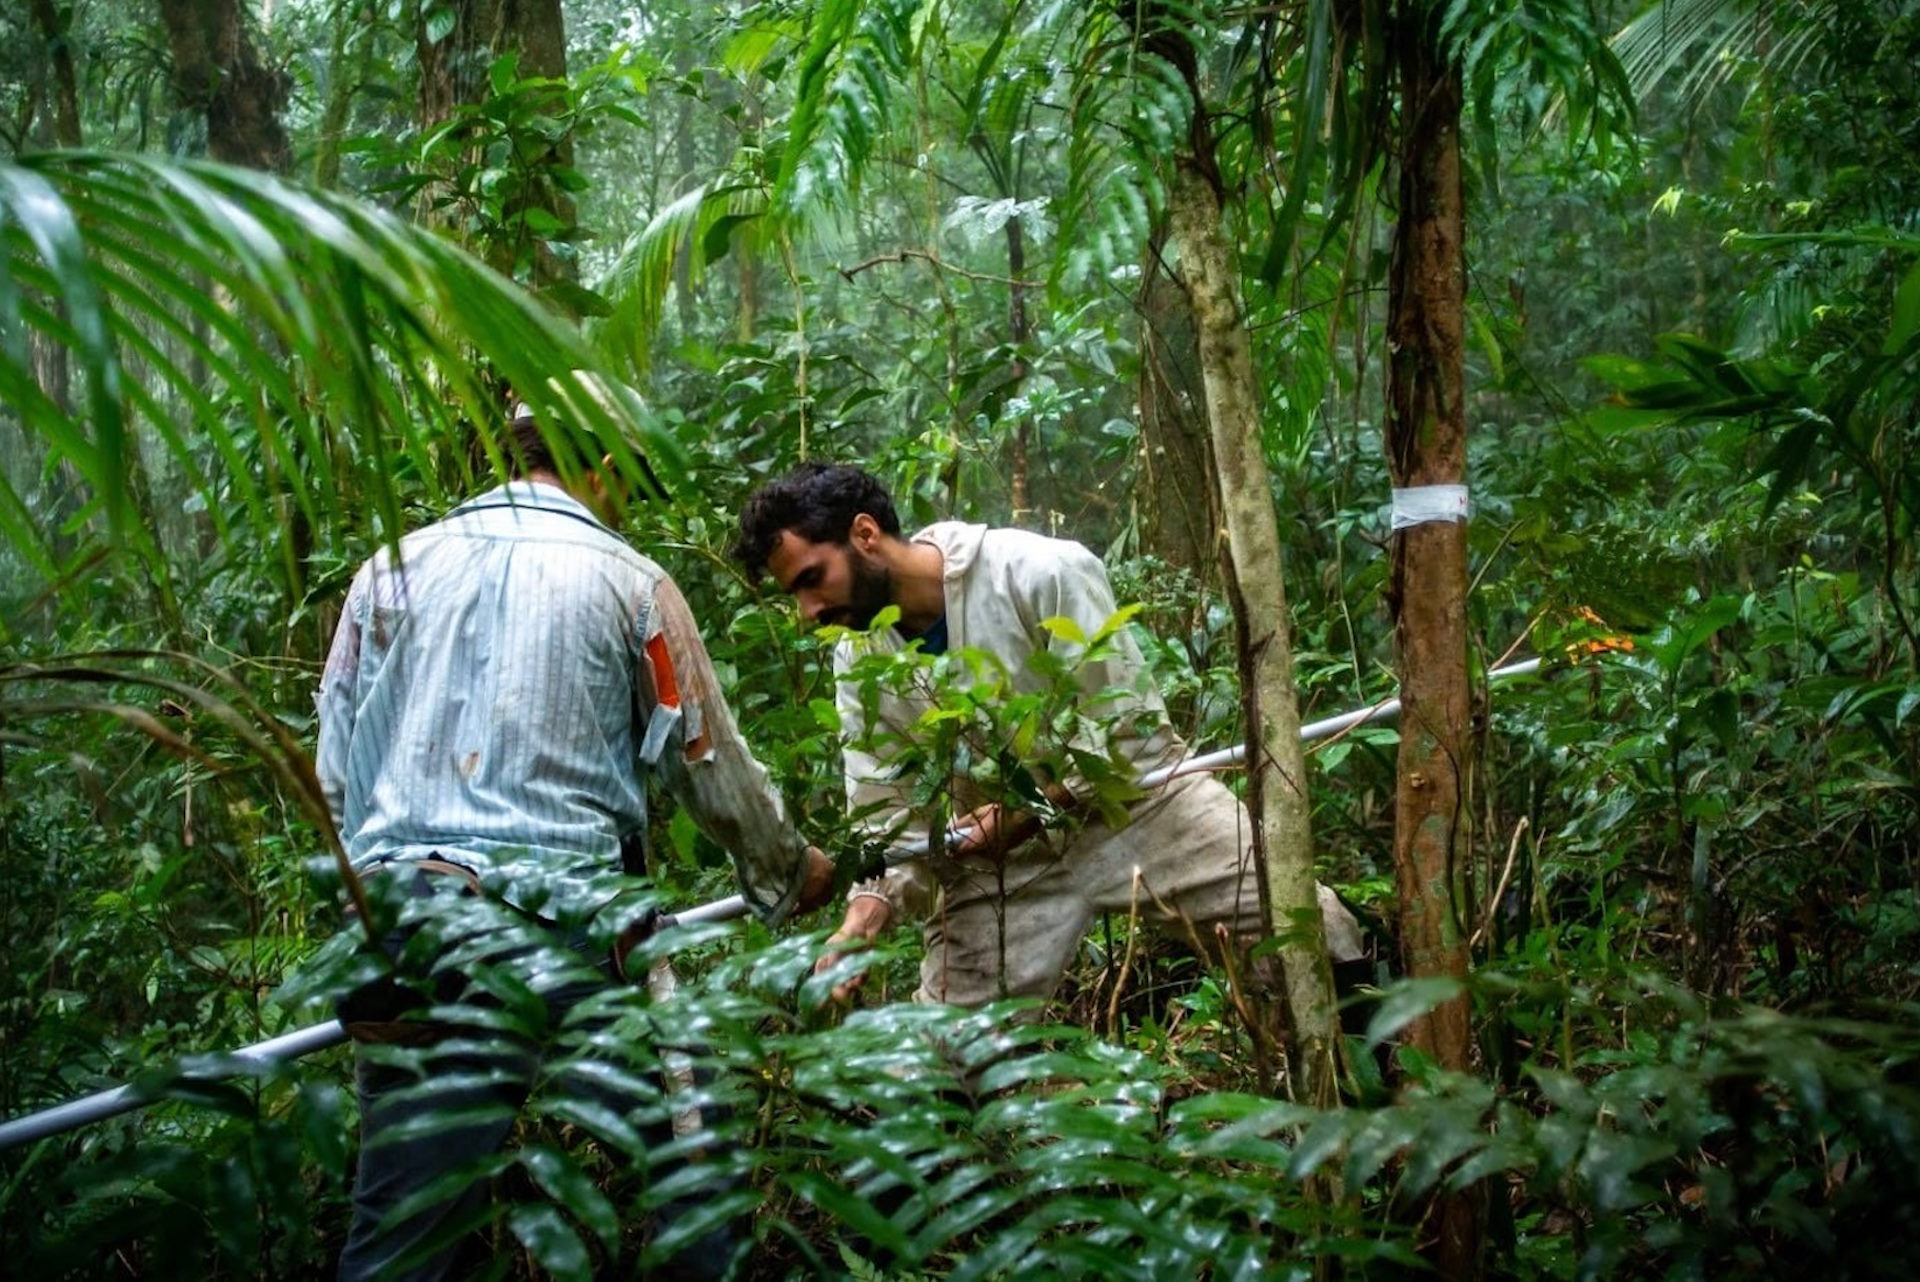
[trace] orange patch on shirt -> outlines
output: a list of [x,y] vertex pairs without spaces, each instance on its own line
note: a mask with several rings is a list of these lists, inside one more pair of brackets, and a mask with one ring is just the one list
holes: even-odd
[[[656,699],[659,704],[672,708],[681,708],[681,695],[664,634],[657,634],[646,642],[646,651],[653,673]],[[688,760],[697,760],[706,754],[709,745],[704,728],[699,736],[685,744],[685,754]]]
[[646,642],[646,651],[653,673],[657,703],[676,708],[680,707],[680,697],[677,680],[664,634],[657,634]]

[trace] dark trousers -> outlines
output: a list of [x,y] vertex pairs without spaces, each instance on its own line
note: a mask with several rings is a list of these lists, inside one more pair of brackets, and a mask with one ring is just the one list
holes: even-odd
[[[489,1198],[488,1181],[475,1177],[462,1191],[395,1222],[388,1219],[401,1204],[448,1174],[483,1163],[501,1148],[532,1085],[539,1059],[523,1050],[508,1050],[498,1055],[437,1057],[423,1089],[408,1091],[419,1079],[398,1067],[374,1062],[364,1049],[356,1049],[356,1086],[361,1112],[361,1149],[353,1196],[353,1221],[338,1265],[340,1282],[434,1282],[454,1275],[462,1244],[457,1238],[420,1257],[423,1244],[483,1215]],[[405,1134],[431,1114],[443,1120],[428,1134]]]
[[[490,1194],[487,1176],[543,1066],[541,1049],[493,1029],[442,1028],[435,1033],[460,1040],[457,1052],[446,1044],[425,1048],[418,1062],[426,1074],[387,1061],[365,1044],[356,1044],[356,1085],[361,1117],[361,1149],[353,1196],[353,1218],[337,1271],[340,1282],[433,1282],[474,1272],[461,1259],[477,1245],[468,1231],[484,1222]],[[733,1233],[723,1229],[707,1235],[675,1261],[675,1277],[721,1278],[734,1252]],[[414,898],[433,898],[435,915],[472,908],[473,900],[456,879],[413,872],[405,893]],[[549,1024],[556,1027],[576,1005],[605,987],[606,981],[569,983],[546,996]],[[603,1086],[581,1081],[575,1089],[618,1116],[627,1117],[643,1102]],[[385,939],[386,952],[397,959],[418,925],[399,927]],[[666,1141],[671,1131],[664,1125],[646,1131],[649,1144]],[[352,1001],[343,1004],[343,1019],[361,1031],[380,1031],[350,1019]],[[584,934],[570,942],[586,958]],[[404,1215],[396,1215],[409,1200],[418,1204]]]

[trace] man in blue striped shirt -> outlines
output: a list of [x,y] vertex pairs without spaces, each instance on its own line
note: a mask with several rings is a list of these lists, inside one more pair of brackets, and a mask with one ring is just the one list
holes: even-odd
[[[424,895],[484,882],[512,902],[515,874],[585,857],[619,868],[623,843],[637,838],[646,825],[646,777],[655,771],[705,832],[730,854],[745,898],[767,921],[821,903],[831,893],[832,864],[798,835],[765,771],[742,742],[682,593],[660,566],[629,548],[610,528],[625,501],[608,458],[563,470],[530,414],[512,423],[513,481],[464,504],[367,561],[353,581],[319,689],[318,774],[352,863],[360,872],[411,876]],[[424,1110],[417,1100],[390,1097],[412,1079],[361,1054],[357,1070],[364,1135],[352,1227],[340,1264],[341,1278],[439,1278],[453,1266],[452,1246],[407,1270],[398,1261],[485,1199],[484,1186],[397,1224],[381,1223],[396,1205],[449,1169],[498,1149],[512,1121],[459,1126],[424,1139],[380,1141],[381,1132]],[[457,1110],[450,1090],[428,1102]],[[422,868],[463,874],[431,879]]]

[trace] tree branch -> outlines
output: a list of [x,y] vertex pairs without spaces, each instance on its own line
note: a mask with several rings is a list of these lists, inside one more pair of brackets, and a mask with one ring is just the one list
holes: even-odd
[[852,281],[856,275],[878,265],[890,263],[903,263],[910,259],[921,259],[939,271],[951,272],[971,280],[998,283],[1023,288],[1035,288],[1039,282],[1023,279],[977,272],[951,265],[932,252],[915,249],[903,249],[887,254],[881,254],[849,267],[835,268],[846,280]]

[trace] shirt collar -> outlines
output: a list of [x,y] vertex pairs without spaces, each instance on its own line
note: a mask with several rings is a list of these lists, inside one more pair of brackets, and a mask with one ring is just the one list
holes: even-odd
[[583,519],[608,532],[613,533],[589,508],[560,487],[542,482],[514,480],[468,500],[452,511],[448,516],[459,515],[480,508],[505,506],[563,513]]

